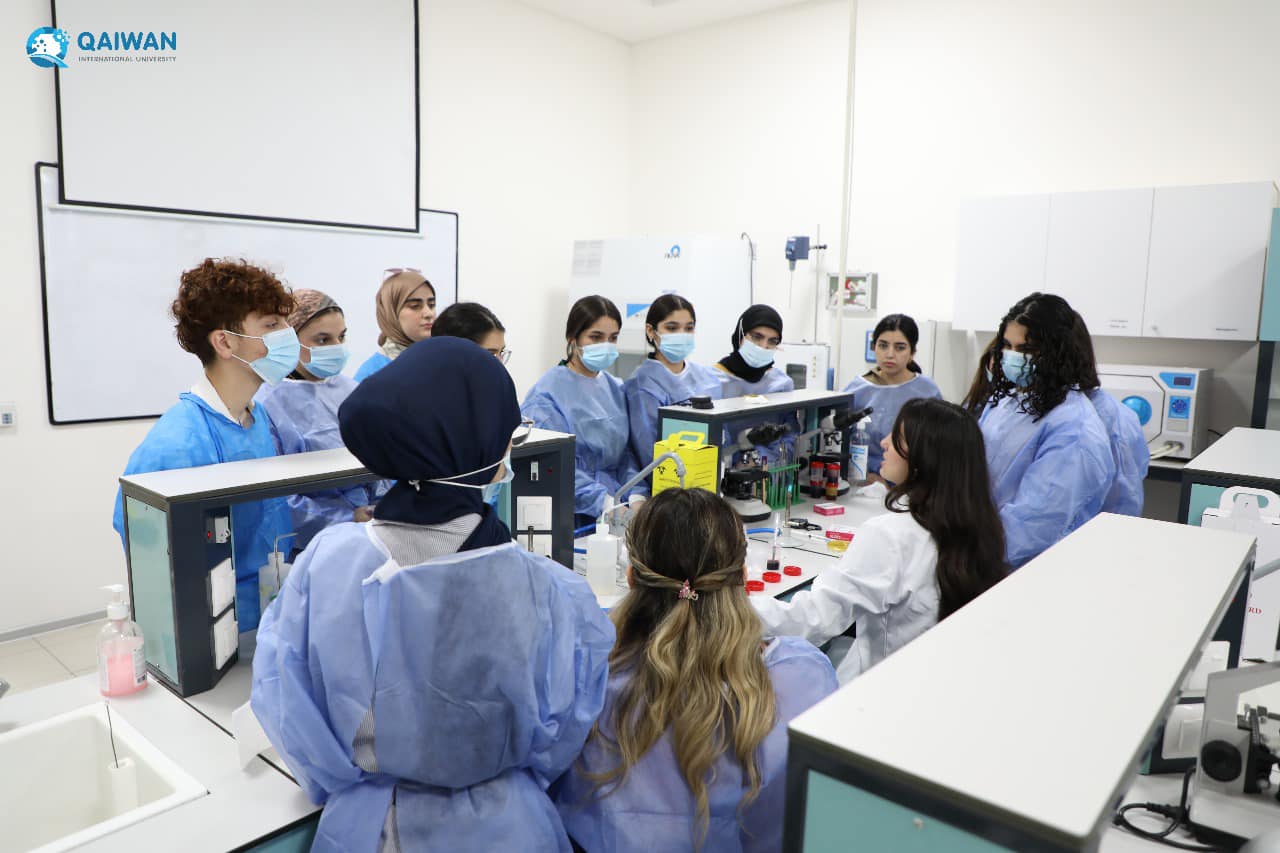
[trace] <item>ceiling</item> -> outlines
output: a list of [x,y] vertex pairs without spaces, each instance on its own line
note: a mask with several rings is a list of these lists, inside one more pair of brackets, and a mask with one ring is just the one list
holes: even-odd
[[522,0],[525,4],[545,11],[629,43],[635,43],[683,31],[801,3],[806,0]]

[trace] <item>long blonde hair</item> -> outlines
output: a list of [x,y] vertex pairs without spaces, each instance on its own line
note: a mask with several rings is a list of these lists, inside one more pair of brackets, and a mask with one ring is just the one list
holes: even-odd
[[747,545],[742,525],[734,510],[714,493],[699,489],[667,489],[644,504],[633,520],[627,535],[633,587],[612,614],[618,637],[609,661],[611,670],[627,677],[606,723],[608,736],[599,722],[590,737],[618,759],[613,769],[590,776],[596,795],[606,796],[622,784],[631,768],[669,731],[676,763],[696,802],[696,845],[700,845],[709,827],[708,785],[717,759],[729,752],[745,774],[747,786],[739,811],[758,796],[762,779],[757,750],[774,725],[776,713],[772,681],[762,658],[762,624],[748,601],[742,576]]

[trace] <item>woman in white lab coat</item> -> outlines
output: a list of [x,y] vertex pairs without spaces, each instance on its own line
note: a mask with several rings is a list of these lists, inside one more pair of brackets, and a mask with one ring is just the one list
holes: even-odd
[[[1004,533],[991,493],[981,431],[971,415],[955,404],[933,399],[914,399],[904,404],[890,434],[883,439],[885,478],[897,484],[884,499],[888,512],[865,523],[836,569],[819,575],[810,589],[797,593],[789,603],[765,597],[751,599],[770,634],[801,636],[818,645],[839,637],[829,651],[843,685],[987,590],[1005,576]],[[851,644],[840,636],[856,623],[856,639]]]

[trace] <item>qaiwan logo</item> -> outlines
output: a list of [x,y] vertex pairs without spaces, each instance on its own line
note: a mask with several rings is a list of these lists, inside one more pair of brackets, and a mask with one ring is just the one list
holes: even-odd
[[27,58],[37,67],[48,68],[67,68],[65,61],[71,39],[65,30],[48,27],[41,27],[33,31],[29,36],[26,43]]
[[[74,58],[76,62],[119,63],[174,63],[177,58],[177,32],[133,31],[100,32],[80,31],[73,41],[81,53]],[[27,41],[27,56],[37,67],[52,68],[67,68],[67,54],[73,39],[66,29],[43,27],[32,32]]]

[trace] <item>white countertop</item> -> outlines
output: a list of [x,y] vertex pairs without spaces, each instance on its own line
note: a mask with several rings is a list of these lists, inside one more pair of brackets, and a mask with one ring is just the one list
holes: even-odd
[[1280,481],[1280,431],[1238,427],[1231,430],[1207,449],[1186,464],[1185,470],[1232,476],[1232,475]]
[[[157,850],[230,850],[250,844],[319,811],[292,780],[261,759],[254,759],[246,769],[240,769],[235,741],[185,702],[154,681],[138,694],[109,700],[113,715],[124,717],[147,740],[208,789],[206,795],[97,840],[83,849],[129,853]],[[102,701],[96,673],[5,698],[0,703],[0,730],[29,723]]]
[[[121,477],[121,482],[126,482],[166,499],[197,498],[206,495],[243,491],[250,488],[297,483],[326,477],[367,475],[374,477],[348,449],[340,448],[283,455],[187,468],[142,473]],[[513,449],[513,457],[548,443],[572,437],[567,434],[534,428],[518,450]]]
[[839,760],[897,779],[923,793],[1074,846],[1083,846],[1109,817],[1118,792],[1129,785],[1140,753],[1206,637],[1224,612],[1253,552],[1253,537],[1104,513],[867,673],[794,720],[789,730]]

